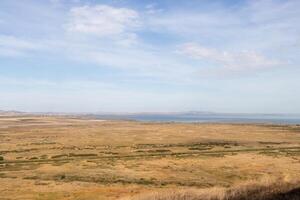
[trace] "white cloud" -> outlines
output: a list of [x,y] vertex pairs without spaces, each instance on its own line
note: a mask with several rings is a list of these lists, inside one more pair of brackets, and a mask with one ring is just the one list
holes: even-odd
[[158,6],[155,4],[149,4],[145,6],[146,12],[148,14],[155,14],[163,12],[163,9],[161,9],[155,8]]
[[5,56],[16,56],[25,55],[28,51],[32,51],[42,49],[43,47],[43,46],[32,41],[19,38],[13,36],[1,35],[0,36],[0,55]]
[[181,53],[182,53],[196,59],[206,60],[212,62],[219,64],[223,67],[230,70],[242,71],[247,70],[253,70],[265,69],[275,67],[282,63],[276,60],[269,59],[263,55],[256,52],[240,52],[236,53],[224,51],[216,50],[218,49],[208,48],[192,43],[187,43],[181,46]]
[[139,19],[139,14],[135,11],[131,9],[123,8],[117,8],[105,5],[97,5],[95,6],[91,6],[75,7],[70,10],[70,20],[67,26],[67,29],[72,32],[74,32],[90,34],[102,37],[105,36],[112,36],[126,33],[137,28],[140,24]]
[[184,41],[192,41],[217,48],[240,50],[246,49],[250,51],[269,53],[281,58],[283,60],[293,56],[300,57],[294,54],[295,50],[293,46],[295,41],[299,40],[300,23],[299,22],[300,13],[299,11],[300,1],[285,1],[268,0],[264,1],[248,1],[234,6],[226,7],[221,3],[210,4],[210,6],[191,10],[178,9],[154,15],[147,21],[147,25],[154,32],[170,35]]

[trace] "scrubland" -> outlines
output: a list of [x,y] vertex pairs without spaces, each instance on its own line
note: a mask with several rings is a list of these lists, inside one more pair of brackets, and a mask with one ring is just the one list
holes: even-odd
[[54,116],[1,116],[0,124],[0,199],[36,199],[45,200],[76,199],[80,200],[119,199],[146,200],[154,199],[167,200],[209,199],[222,200],[262,199],[267,200],[289,198],[299,199],[300,163],[300,126],[294,125],[248,124],[220,124],[182,123],[151,123],[128,121],[108,121],[89,118]]

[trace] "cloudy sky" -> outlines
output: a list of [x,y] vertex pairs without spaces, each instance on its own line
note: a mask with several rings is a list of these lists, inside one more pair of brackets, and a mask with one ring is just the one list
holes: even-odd
[[93,0],[0,0],[0,110],[88,112],[108,111],[117,112],[161,111],[184,111],[189,110],[249,113],[300,113],[300,1],[296,0],[221,0],[217,1],[205,0],[141,0],[113,0],[109,1]]

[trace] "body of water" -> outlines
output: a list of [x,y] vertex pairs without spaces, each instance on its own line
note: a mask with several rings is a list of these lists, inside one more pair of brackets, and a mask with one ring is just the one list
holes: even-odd
[[286,115],[278,114],[217,114],[212,114],[139,114],[117,115],[95,115],[99,119],[111,119],[132,120],[150,122],[187,122],[194,123],[192,122],[207,123],[261,123],[284,124],[300,124],[300,115],[292,115],[284,114]]

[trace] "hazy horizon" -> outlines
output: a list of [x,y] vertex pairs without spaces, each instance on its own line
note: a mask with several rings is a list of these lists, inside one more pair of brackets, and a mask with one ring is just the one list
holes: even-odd
[[128,113],[143,112],[175,112],[198,111],[224,113],[287,114],[300,114],[300,66],[300,1],[292,0],[283,1],[279,0],[254,1],[246,0],[191,1],[149,0],[142,1],[134,0],[47,0],[43,1],[33,0],[21,1],[1,0],[0,5],[0,110],[10,110],[30,112],[107,112]]
[[230,112],[226,112],[206,111],[193,110],[173,111],[140,111],[134,112],[126,111],[128,112],[108,111],[99,111],[83,112],[85,111],[80,112],[72,111],[68,112],[60,111],[52,112],[54,111],[36,111],[16,110],[8,110],[0,109],[0,115],[2,111],[2,113],[9,112],[13,113],[38,114],[67,114],[90,115],[88,114],[95,115],[145,115],[176,115],[180,115],[184,114],[193,115],[254,115],[270,115],[277,116],[275,115],[289,116],[287,115],[294,116],[300,116],[300,113],[268,113],[250,112],[246,113]]

